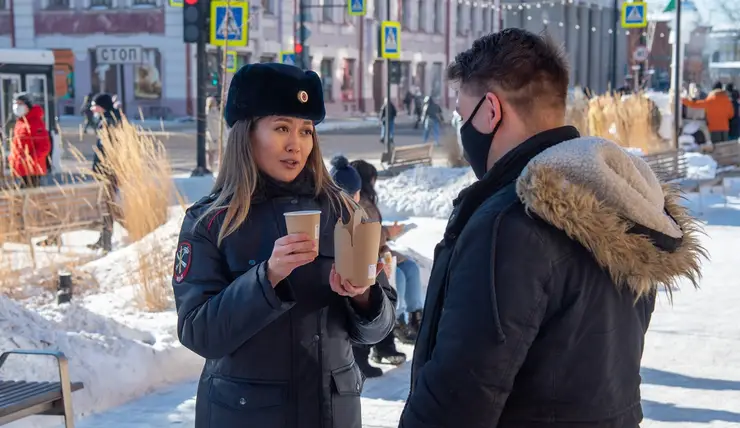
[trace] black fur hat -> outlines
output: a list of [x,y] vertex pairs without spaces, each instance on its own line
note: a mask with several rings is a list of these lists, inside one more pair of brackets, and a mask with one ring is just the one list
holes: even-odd
[[312,71],[305,71],[297,67],[280,63],[256,63],[246,65],[237,71],[231,80],[224,112],[224,117],[227,124],[230,128],[240,120],[276,115],[301,118],[313,121],[315,125],[319,123],[325,118],[325,112],[322,83],[318,75]]

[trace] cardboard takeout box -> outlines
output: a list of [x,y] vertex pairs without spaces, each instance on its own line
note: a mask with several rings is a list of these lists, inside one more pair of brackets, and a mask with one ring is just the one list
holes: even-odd
[[381,224],[377,222],[363,222],[363,212],[360,207],[352,212],[348,223],[344,224],[341,218],[336,224],[334,233],[335,253],[335,263],[337,272],[343,280],[349,280],[354,286],[361,287],[369,286],[376,283],[378,255],[381,233]]

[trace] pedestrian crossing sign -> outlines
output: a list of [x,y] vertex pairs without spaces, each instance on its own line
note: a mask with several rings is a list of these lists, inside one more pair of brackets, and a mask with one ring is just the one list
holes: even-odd
[[622,7],[621,20],[623,28],[643,28],[647,27],[647,2],[632,2],[630,3],[624,3]]
[[210,44],[217,46],[222,46],[245,47],[248,43],[248,27],[249,11],[248,2],[233,0],[231,1],[211,1],[210,39]]
[[399,22],[393,21],[382,21],[380,29],[380,57],[388,59],[401,59],[401,26]]
[[349,16],[365,16],[367,13],[366,6],[367,8],[367,0],[348,0],[348,12]]
[[295,53],[291,51],[283,51],[281,52],[280,53],[280,57],[281,63],[291,65],[296,65],[296,62]]
[[233,51],[227,51],[226,54],[226,71],[231,73],[236,72],[238,67],[237,62],[237,53]]
[[184,5],[184,1],[182,0],[169,0],[169,5],[172,7],[183,7]]

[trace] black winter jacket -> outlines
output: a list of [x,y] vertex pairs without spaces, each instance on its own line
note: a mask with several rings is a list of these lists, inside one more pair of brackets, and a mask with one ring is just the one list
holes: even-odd
[[[337,295],[330,288],[328,280],[334,257],[333,232],[337,219],[328,203],[317,200],[308,192],[301,195],[280,195],[254,199],[246,223],[216,247],[217,237],[225,214],[223,210],[199,223],[195,222],[215,198],[215,194],[203,199],[187,210],[180,235],[173,281],[178,313],[178,333],[182,344],[206,359],[197,394],[195,427],[200,428],[236,428],[249,427],[272,428],[361,428],[360,396],[364,379],[354,361],[351,344],[374,344],[383,339],[393,327],[395,294],[381,273],[379,280],[385,286],[375,285],[371,290],[371,309],[365,313],[357,312],[348,298]],[[273,289],[266,276],[266,262],[270,257],[275,239],[287,234],[283,213],[291,211],[321,209],[320,256],[313,262],[297,269]]]
[[[574,127],[562,127],[538,134],[503,157],[483,179],[462,192],[456,201],[442,242],[438,244],[428,288],[423,319],[413,358],[411,392],[401,419],[401,428],[559,428],[582,427],[635,428],[642,419],[639,372],[645,334],[652,315],[658,284],[671,284],[679,274],[696,281],[701,251],[693,224],[673,192],[665,192],[665,210],[675,221],[663,213],[660,185],[646,163],[604,140],[580,138]],[[674,236],[668,236],[626,220],[629,216],[609,205],[621,195],[612,195],[599,202],[604,188],[592,183],[625,183],[614,171],[619,171],[618,162],[604,162],[600,157],[606,152],[651,186],[650,191],[658,194],[658,203],[650,212],[660,225],[666,225]],[[615,176],[602,181],[601,173]]]

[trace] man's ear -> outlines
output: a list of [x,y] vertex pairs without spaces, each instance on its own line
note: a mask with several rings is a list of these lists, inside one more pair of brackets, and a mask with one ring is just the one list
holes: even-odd
[[491,115],[487,118],[490,124],[490,129],[494,129],[498,124],[501,121],[502,115],[501,99],[493,92],[488,92],[486,95],[486,102],[490,104],[489,115]]

